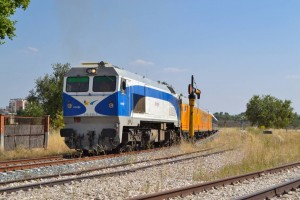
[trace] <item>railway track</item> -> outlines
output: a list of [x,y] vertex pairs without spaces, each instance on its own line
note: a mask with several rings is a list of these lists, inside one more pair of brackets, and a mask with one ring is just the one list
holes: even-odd
[[49,165],[53,165],[57,163],[58,164],[64,161],[66,161],[67,160],[62,157],[64,156],[48,156],[50,157],[45,157],[29,159],[25,159],[6,161],[1,161],[0,164],[0,172],[5,172],[17,170],[22,170],[30,168],[39,167]]
[[266,199],[270,199],[275,196],[280,196],[289,192],[290,191],[295,190],[298,188],[300,188],[300,178],[295,178],[294,180],[288,181],[288,182],[273,186],[274,187],[270,187],[264,190],[258,191],[254,193],[247,195],[244,196],[237,199],[235,200],[255,200]]
[[[218,188],[223,187],[227,185],[233,185],[242,181],[257,178],[267,174],[277,173],[287,169],[289,169],[300,166],[300,162],[296,162],[298,163],[294,163],[274,168],[255,172],[223,179],[199,184],[191,185],[186,187],[178,188],[160,192],[130,198],[130,200],[150,200],[167,199],[177,197],[184,197],[190,195],[192,195],[209,190],[213,188]],[[239,199],[261,199],[270,198],[282,194],[288,190],[298,188],[300,187],[300,178],[293,180],[283,184],[260,191],[256,192],[255,193],[238,198]]]
[[[159,161],[167,159],[172,159],[188,155],[196,154],[199,153],[212,150],[216,148],[206,148],[208,149],[204,149],[197,151],[186,153],[176,155],[165,157],[157,158],[149,160],[145,160],[133,162],[124,163],[120,164],[113,165],[100,167],[91,168],[83,170],[79,170],[75,172],[65,173],[54,174],[54,175],[39,176],[31,178],[20,179],[11,181],[4,181],[0,182],[0,185],[5,185],[10,184],[16,182],[20,182],[33,180],[40,179],[46,179],[58,177],[69,176],[75,175],[79,175],[95,171],[120,167],[139,164],[151,161]],[[188,159],[191,159],[199,156],[194,156],[190,158]],[[150,152],[145,150],[142,153]],[[129,152],[130,154],[131,156],[132,152]],[[93,160],[95,160],[94,156],[93,158],[92,156]],[[103,159],[106,159],[102,157],[100,157]],[[124,155],[125,154],[121,155],[124,156]],[[107,157],[110,158],[112,157]]]
[[[22,170],[34,168],[39,167],[51,166],[58,165],[74,163],[79,162],[83,162],[101,159],[113,158],[114,157],[124,156],[124,152],[123,154],[111,154],[96,156],[80,157],[75,155],[68,158],[66,158],[62,155],[58,156],[53,156],[37,158],[27,159],[14,160],[6,161],[1,161],[0,164],[0,172],[6,172],[18,170]],[[158,149],[147,149],[149,150],[134,151],[130,152],[126,152],[127,155],[131,155],[140,153],[149,152],[157,150]],[[165,147],[163,148],[167,148],[169,147]]]
[[[124,153],[118,154],[110,154],[97,156],[93,156],[83,157],[77,155],[69,156],[71,155],[64,156],[64,155],[36,158],[28,159],[24,159],[5,161],[0,161],[0,172],[6,172],[18,170],[22,170],[40,167],[59,165],[81,162],[96,160],[103,159],[118,157],[126,155],[134,155],[136,154],[149,152],[166,149],[170,147],[162,147],[160,148],[151,149],[136,151],[132,151]],[[215,134],[211,136],[202,141],[199,141],[199,143],[202,143],[212,139],[218,135],[216,134]],[[70,158],[65,158],[65,157],[69,157]]]
[[0,161],[0,167],[8,165],[16,164],[25,163],[40,161],[44,160],[57,159],[63,157],[61,156],[47,156],[49,157],[44,157],[36,158],[26,159],[12,160],[4,161]]
[[[211,155],[218,154],[222,153],[226,151],[230,151],[233,149],[218,151],[214,152],[205,154],[197,155],[192,155],[193,154],[200,153],[206,151],[212,150],[211,147],[210,149],[206,149],[195,152],[160,158],[148,160],[133,162],[116,165],[95,168],[86,170],[82,170],[74,173],[68,173],[56,175],[46,176],[33,178],[36,179],[46,179],[64,176],[68,176],[75,175],[75,176],[61,179],[63,178],[48,181],[44,181],[31,184],[23,184],[18,186],[10,187],[0,188],[0,193],[9,193],[21,190],[26,190],[48,186],[62,185],[68,183],[75,181],[79,181],[87,179],[91,179],[109,176],[124,174],[128,173],[132,173],[139,170],[143,170],[149,168],[156,167],[173,163],[181,162],[194,159],[198,157],[206,157]],[[88,175],[81,175],[88,172],[89,172],[112,168],[125,167],[123,166],[128,166],[128,169],[123,169],[100,173]],[[10,181],[6,182],[2,182],[1,185],[6,184],[14,183],[16,181]],[[191,155],[191,156],[183,158],[179,158],[182,156],[186,156],[187,155]],[[157,162],[149,165],[147,162]],[[138,165],[141,164],[141,166],[135,167],[131,167]],[[143,163],[147,163],[148,165],[143,165]],[[168,161],[161,161],[166,159]],[[17,180],[20,181],[25,181],[23,180]],[[77,176],[80,175],[82,176]],[[34,179],[29,179],[32,180]]]

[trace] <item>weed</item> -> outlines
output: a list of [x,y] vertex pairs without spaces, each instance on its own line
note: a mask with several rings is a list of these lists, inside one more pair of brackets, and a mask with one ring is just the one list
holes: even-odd
[[136,155],[128,155],[130,156],[126,156],[123,161],[123,164],[131,164],[137,162],[137,160],[138,160]]
[[149,193],[150,191],[150,181],[147,180],[145,186],[144,184],[143,190],[145,193]]
[[193,172],[192,179],[194,181],[206,181],[210,179],[210,176],[206,173],[208,172],[205,172],[201,169],[203,168],[201,168],[197,169],[197,170]]
[[196,149],[196,145],[195,147],[194,143],[184,140],[182,140],[179,146],[180,150],[184,153],[194,152]]
[[11,160],[15,159],[32,158],[46,156],[52,155],[56,155],[74,152],[74,151],[69,149],[65,144],[64,142],[64,138],[62,138],[57,130],[53,130],[49,135],[48,149],[41,148],[27,149],[26,149],[20,146],[15,149],[17,150],[11,151],[0,152],[0,160]]
[[161,183],[159,181],[156,183],[155,192],[157,192],[161,190]]
[[[239,151],[244,152],[244,156],[240,163],[234,164],[229,164],[225,166],[221,169],[215,173],[210,175],[212,177],[209,179],[217,179],[226,177],[231,176],[243,174],[265,169],[293,162],[300,161],[300,133],[295,131],[276,130],[272,130],[272,134],[265,134],[259,129],[253,128],[249,128],[244,132],[242,134],[240,130],[231,128],[232,129],[222,129],[222,134],[216,140],[212,141],[210,145],[213,146],[223,145],[229,147],[239,147]],[[206,174],[200,170],[194,174],[194,178],[197,179],[205,178]]]

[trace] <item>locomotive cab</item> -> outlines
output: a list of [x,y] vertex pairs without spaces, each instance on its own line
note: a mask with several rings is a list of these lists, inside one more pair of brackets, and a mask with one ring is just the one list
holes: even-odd
[[63,106],[64,120],[66,128],[60,130],[61,136],[65,138],[65,142],[69,148],[74,149],[92,150],[96,151],[111,150],[117,147],[120,143],[119,133],[118,100],[118,95],[121,91],[126,89],[126,85],[121,84],[120,78],[113,67],[98,66],[88,68],[84,67],[72,68],[66,75],[64,79],[63,98]]

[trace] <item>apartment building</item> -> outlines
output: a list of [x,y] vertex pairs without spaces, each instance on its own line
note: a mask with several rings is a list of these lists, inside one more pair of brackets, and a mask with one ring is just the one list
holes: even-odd
[[10,99],[9,103],[9,107],[8,105],[7,110],[11,113],[16,113],[21,110],[25,109],[27,104],[27,100],[25,99],[18,98],[16,99]]

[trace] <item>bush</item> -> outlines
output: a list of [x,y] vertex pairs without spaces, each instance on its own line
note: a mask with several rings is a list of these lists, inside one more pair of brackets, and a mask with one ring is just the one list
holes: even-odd
[[64,127],[64,122],[63,115],[62,111],[58,111],[53,119],[51,119],[51,125],[52,129],[56,130],[61,128]]

